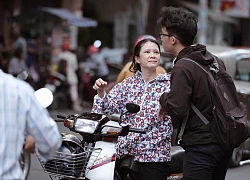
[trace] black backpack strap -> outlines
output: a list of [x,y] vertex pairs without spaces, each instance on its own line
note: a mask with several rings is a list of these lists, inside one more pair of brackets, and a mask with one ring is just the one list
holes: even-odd
[[183,58],[179,60],[184,60],[192,62],[199,66],[204,72],[208,73],[208,71],[204,68],[197,62],[191,59],[187,58]]
[[[177,144],[180,144],[180,142],[182,139],[183,134],[186,126],[189,115],[189,112],[185,117],[182,123],[180,131],[178,135],[178,140]],[[204,123],[206,125],[210,122],[205,117],[196,107],[196,106],[191,103],[191,107],[197,115]]]
[[182,122],[179,134],[178,135],[178,139],[177,143],[179,146],[182,139],[183,134],[186,126],[189,115],[189,111],[188,110],[188,114],[187,114]]
[[[178,135],[178,140],[177,144],[180,144],[180,142],[182,139],[183,134],[186,126],[189,115],[189,112],[184,119],[182,123],[180,131]],[[204,123],[205,124],[207,125],[209,122],[205,116],[200,112],[201,111],[197,109],[196,106],[191,103],[191,107],[197,115]],[[200,64],[193,60],[188,58],[183,58],[185,59],[181,59],[179,60],[184,60],[192,62],[199,66],[204,72],[208,74],[209,78],[210,77],[213,81],[214,79],[210,71],[208,71],[200,65]]]
[[206,125],[210,122],[206,119],[208,118],[204,118],[206,117],[197,109],[195,105],[191,104],[191,107],[197,115],[204,123]]

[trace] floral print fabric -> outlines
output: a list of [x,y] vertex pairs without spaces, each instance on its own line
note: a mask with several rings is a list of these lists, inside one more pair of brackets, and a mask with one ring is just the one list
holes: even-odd
[[172,130],[172,124],[169,116],[165,116],[164,120],[160,120],[158,117],[159,103],[159,99],[163,92],[170,92],[170,74],[158,74],[155,79],[147,83],[143,80],[141,72],[138,71],[133,77],[130,77],[117,84],[101,99],[97,94],[95,97],[92,112],[99,113],[109,114],[126,112],[126,103],[132,102],[140,106],[140,111],[137,113],[127,113],[122,116],[121,125],[129,125],[134,128],[145,129],[147,134],[132,133],[131,131],[126,137],[119,137],[116,147],[117,157],[121,158],[128,154],[135,156],[135,161],[144,162],[163,162],[170,161],[170,151]]

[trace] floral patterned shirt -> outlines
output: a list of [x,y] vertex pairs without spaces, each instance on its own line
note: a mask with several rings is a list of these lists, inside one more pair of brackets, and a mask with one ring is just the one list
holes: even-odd
[[144,162],[165,162],[170,161],[170,157],[171,137],[173,129],[171,120],[169,116],[165,116],[164,120],[160,120],[158,117],[159,103],[159,99],[163,92],[170,92],[170,74],[158,74],[156,78],[146,84],[143,78],[141,72],[138,71],[135,76],[127,78],[120,83],[116,84],[102,99],[97,94],[95,97],[92,112],[99,113],[109,114],[126,112],[126,103],[132,102],[138,104],[141,110],[137,113],[127,113],[121,117],[121,125],[129,125],[134,128],[145,129],[147,134],[134,133],[130,132],[127,136],[119,137],[116,147],[117,157],[121,158],[128,154],[135,156],[135,161]]

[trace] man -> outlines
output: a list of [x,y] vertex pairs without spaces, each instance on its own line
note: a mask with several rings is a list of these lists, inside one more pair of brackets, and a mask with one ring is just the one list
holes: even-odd
[[108,66],[104,57],[99,51],[101,50],[93,45],[90,45],[88,48],[87,52],[89,56],[88,60],[87,58],[86,66],[90,67],[91,69],[95,69],[96,76],[95,74],[96,79],[99,78],[100,78],[106,81],[110,71],[109,70]]
[[[214,60],[212,54],[206,50],[206,47],[200,44],[192,45],[197,32],[197,19],[193,13],[183,8],[166,7],[163,11],[158,23],[161,27],[160,37],[163,45],[164,51],[174,54],[176,57],[171,75],[171,91],[162,95],[160,99],[160,103],[163,108],[172,118],[175,125],[177,120],[181,124],[184,118],[188,116],[186,127],[182,138],[181,145],[185,150],[183,165],[183,172],[184,180],[223,180],[225,177],[232,152],[224,151],[215,138],[211,133],[210,129],[203,122],[190,107],[192,102],[208,120],[212,121],[212,103],[209,86],[207,79],[207,75],[199,66],[192,62],[185,60],[179,60],[182,59],[189,58],[201,64],[206,69],[210,68],[208,66]],[[162,109],[159,114],[162,115]]]
[[61,52],[58,54],[59,62],[64,62],[63,65],[64,66],[63,69],[65,69],[65,73],[67,78],[67,81],[70,86],[70,92],[71,100],[73,104],[73,106],[72,106],[74,111],[82,111],[82,107],[80,105],[78,91],[78,77],[76,72],[78,69],[78,64],[77,57],[70,49],[70,44],[66,43],[62,45],[62,52]]
[[19,29],[15,29],[17,30],[14,30],[12,35],[14,43],[13,41],[13,51],[14,51],[19,48],[23,49],[22,50],[24,59],[26,58],[27,52],[27,42],[24,37],[22,37]]
[[20,180],[24,179],[21,168],[20,169],[19,158],[25,141],[25,137],[28,136],[27,143],[25,147],[29,152],[33,151],[34,146],[33,137],[36,144],[37,153],[44,161],[53,156],[56,149],[60,147],[61,143],[61,137],[56,124],[50,117],[46,109],[42,107],[42,106],[35,97],[33,88],[27,83],[21,80],[16,79],[11,75],[7,74],[0,70],[0,138],[0,179],[3,180],[16,179]]

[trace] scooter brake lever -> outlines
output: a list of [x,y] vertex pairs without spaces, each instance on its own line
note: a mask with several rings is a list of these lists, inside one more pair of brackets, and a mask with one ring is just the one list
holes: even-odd
[[119,135],[120,136],[124,136],[128,135],[129,131],[129,125],[125,126],[123,126],[121,131]]

